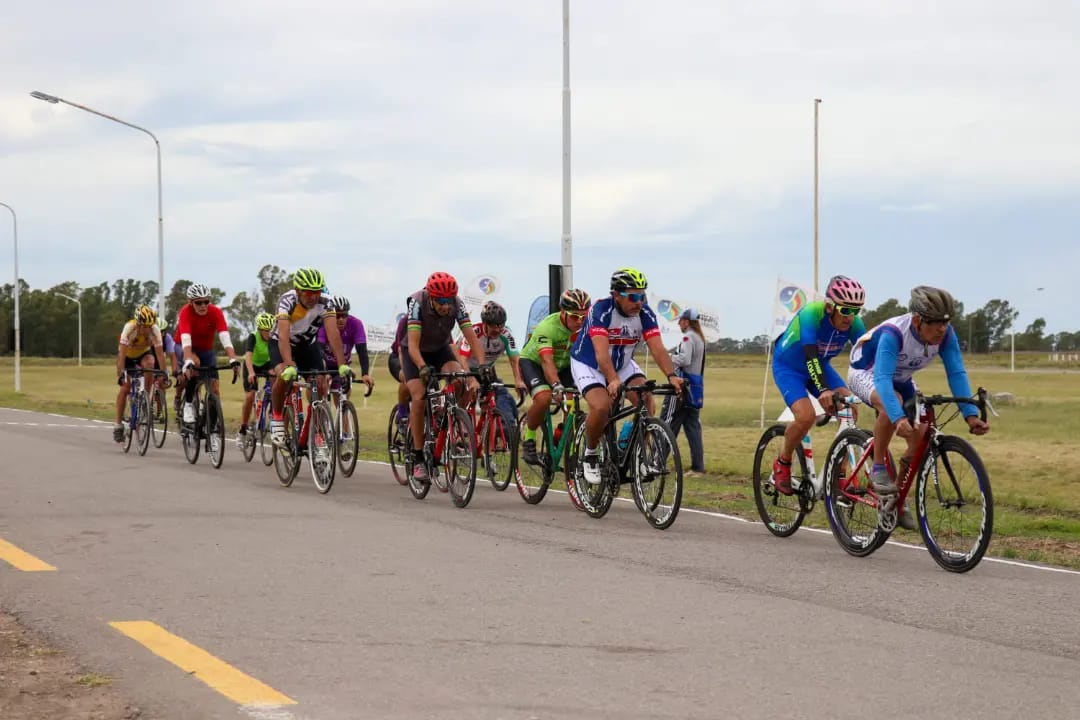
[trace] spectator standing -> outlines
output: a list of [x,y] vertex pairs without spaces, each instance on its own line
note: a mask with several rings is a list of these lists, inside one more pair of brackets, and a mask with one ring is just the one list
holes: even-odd
[[685,398],[670,396],[666,398],[663,416],[667,420],[676,438],[681,428],[685,428],[687,441],[690,447],[691,467],[688,476],[698,476],[704,473],[702,432],[699,415],[704,401],[703,379],[705,356],[705,344],[698,313],[694,308],[687,308],[680,316],[678,322],[683,334],[682,342],[671,352],[671,358],[677,374],[686,381],[688,392]]

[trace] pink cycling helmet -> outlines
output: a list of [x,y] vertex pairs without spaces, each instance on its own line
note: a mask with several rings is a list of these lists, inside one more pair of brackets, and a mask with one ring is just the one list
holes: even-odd
[[865,302],[865,292],[863,286],[857,281],[846,276],[838,275],[830,279],[825,292],[826,299],[833,304],[862,307]]

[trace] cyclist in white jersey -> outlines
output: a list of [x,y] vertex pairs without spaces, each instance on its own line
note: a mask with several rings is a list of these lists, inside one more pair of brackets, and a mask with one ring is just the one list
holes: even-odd
[[[940,354],[946,370],[950,390],[955,397],[971,396],[971,390],[956,334],[950,323],[955,314],[955,300],[947,291],[927,286],[919,286],[912,289],[908,313],[886,320],[857,340],[851,351],[847,385],[864,402],[874,406],[879,412],[874,429],[874,463],[871,470],[871,481],[879,494],[896,494],[897,488],[886,468],[886,452],[894,433],[905,439],[907,448],[900,462],[899,475],[905,474],[920,436],[903,410],[902,402],[916,395],[913,374],[927,366]],[[975,405],[961,404],[960,409],[972,433],[978,435],[987,433],[990,426],[980,418]],[[915,529],[914,519],[908,509],[902,509],[900,524],[907,529]]]
[[[634,268],[624,267],[614,272],[611,278],[609,297],[594,303],[571,351],[571,369],[575,383],[588,405],[589,410],[586,422],[586,447],[583,459],[583,473],[586,481],[595,486],[601,482],[598,446],[608,419],[612,401],[622,385],[635,386],[645,382],[645,375],[633,359],[635,347],[640,341],[646,344],[657,365],[676,389],[681,391],[683,381],[674,371],[674,366],[662,340],[655,314],[646,302],[647,279],[644,274]],[[656,412],[650,395],[646,402],[650,413]]]
[[[505,308],[494,301],[488,301],[483,307],[481,313],[481,326],[474,328],[477,339],[483,347],[485,360],[488,365],[492,365],[505,353],[508,359],[514,379],[514,385],[519,394],[524,395],[526,388],[520,372],[520,355],[513,334],[506,325],[507,315]],[[494,388],[497,406],[509,427],[517,424],[517,407],[509,391],[504,387]],[[467,340],[463,336],[459,345],[459,354],[468,361],[470,369],[476,369],[480,366],[472,355],[472,351]],[[497,375],[493,373],[488,379],[493,382],[501,382]],[[474,398],[470,395],[465,398],[465,403],[471,403]]]

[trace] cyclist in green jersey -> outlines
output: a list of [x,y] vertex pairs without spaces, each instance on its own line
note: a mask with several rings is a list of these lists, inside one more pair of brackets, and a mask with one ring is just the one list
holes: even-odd
[[561,401],[564,386],[575,387],[570,370],[570,349],[575,335],[581,328],[591,306],[591,299],[585,291],[578,289],[569,289],[561,295],[559,305],[561,311],[549,315],[538,323],[520,354],[520,372],[532,398],[526,418],[526,425],[522,445],[522,456],[526,463],[534,465],[538,463],[536,444],[536,432],[550,406],[554,394],[556,401]]
[[246,434],[258,385],[257,373],[267,373],[273,370],[268,343],[274,326],[274,316],[269,313],[258,313],[256,320],[256,330],[249,335],[244,358],[245,367],[244,380],[245,396],[242,409],[242,420],[239,430],[240,435]]

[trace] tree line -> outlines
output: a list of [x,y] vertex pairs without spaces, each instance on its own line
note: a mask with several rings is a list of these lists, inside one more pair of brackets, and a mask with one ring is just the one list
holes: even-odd
[[[83,356],[115,355],[120,329],[141,303],[156,307],[158,288],[157,282],[128,279],[84,287],[71,280],[44,290],[32,289],[20,279],[20,312],[22,352],[28,356],[73,357],[78,354],[76,305],[61,295],[78,298],[82,305]],[[1007,300],[994,299],[968,314],[960,303],[953,325],[965,352],[986,352],[1008,349],[1014,323],[1019,313]],[[258,270],[251,288],[235,293],[225,309],[237,347],[252,329],[258,312],[275,312],[278,297],[292,286],[292,275],[276,265],[265,265]],[[1015,343],[1017,351],[1080,351],[1080,331],[1046,334],[1046,320],[1037,317],[1023,332],[1016,331]],[[0,287],[0,354],[12,354],[14,350],[14,287],[9,283]],[[732,353],[762,353],[772,338],[760,335],[752,338],[722,338],[708,346],[709,351]],[[166,321],[170,329],[174,328],[178,310],[187,302],[186,291],[193,281],[177,280],[164,299]],[[862,314],[865,324],[871,327],[890,317],[906,313],[906,307],[893,297]],[[212,302],[220,305],[227,293],[217,287],[211,288]]]

